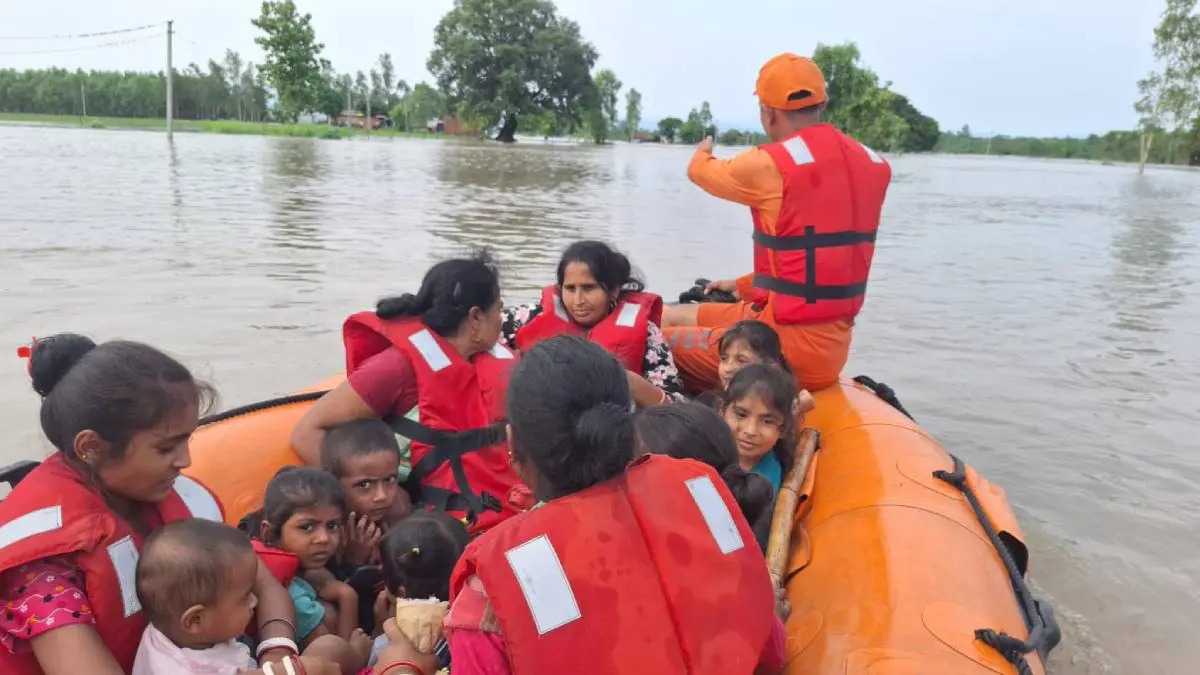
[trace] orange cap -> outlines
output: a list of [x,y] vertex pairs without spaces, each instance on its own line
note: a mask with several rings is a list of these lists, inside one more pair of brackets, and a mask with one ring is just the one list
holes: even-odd
[[755,93],[763,104],[771,108],[787,110],[798,110],[822,103],[826,101],[826,92],[825,79],[820,68],[812,59],[789,53],[783,53],[771,59],[761,68],[756,84]]

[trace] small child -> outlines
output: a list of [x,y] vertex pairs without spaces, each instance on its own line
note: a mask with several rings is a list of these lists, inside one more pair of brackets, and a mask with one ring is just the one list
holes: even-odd
[[320,449],[322,467],[336,478],[346,496],[349,514],[345,545],[339,557],[340,564],[351,567],[378,563],[378,544],[384,530],[411,512],[412,505],[408,493],[398,487],[398,473],[401,462],[401,455],[394,432],[384,421],[374,418],[363,418],[349,421],[331,429],[324,436]]
[[[133,675],[178,675],[194,673],[260,673],[282,675],[288,667],[274,668],[267,666],[260,670],[248,647],[237,640],[251,620],[257,604],[253,589],[259,564],[249,540],[239,531],[221,523],[200,519],[190,519],[169,524],[151,534],[146,541],[137,564],[136,583],[138,598],[149,621],[142,638],[132,671]],[[311,673],[329,672],[333,665],[325,659],[339,648],[328,641],[315,641],[300,659],[302,667],[292,669]]]
[[719,342],[720,360],[718,370],[720,389],[727,389],[734,374],[745,366],[759,363],[775,365],[791,374],[791,370],[783,356],[781,343],[777,332],[766,323],[755,320],[743,320],[734,324],[724,333]]
[[[396,616],[396,603],[401,599],[450,601],[450,580],[452,572],[468,543],[467,529],[462,522],[444,513],[419,511],[398,523],[387,532],[380,545],[385,590],[380,593],[375,605],[376,625],[381,627],[385,619]],[[386,644],[386,636],[380,635],[375,642],[371,663]]]
[[324,635],[333,634],[347,641],[350,651],[341,663],[357,662],[357,669],[365,665],[372,641],[358,629],[358,594],[351,586],[336,579],[326,566],[339,551],[346,514],[346,499],[336,479],[324,470],[307,467],[284,467],[277,472],[267,486],[257,535],[262,544],[296,557],[299,571],[287,587],[296,609],[296,638],[303,646]]
[[720,395],[720,412],[736,438],[739,466],[746,470],[761,474],[768,479],[777,494],[783,477],[793,464],[797,422],[797,389],[794,377],[780,368],[763,364],[752,364],[742,368],[733,376],[729,385]]
[[639,450],[684,459],[693,459],[709,465],[719,472],[748,522],[763,543],[769,530],[774,494],[767,478],[739,467],[737,446],[731,431],[720,415],[711,408],[695,402],[678,402],[640,410],[634,418]]

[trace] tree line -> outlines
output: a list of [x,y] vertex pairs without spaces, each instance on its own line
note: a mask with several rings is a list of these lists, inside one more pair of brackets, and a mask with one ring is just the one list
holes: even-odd
[[[1139,98],[1133,105],[1139,116],[1138,131],[1138,151],[1139,171],[1143,171],[1146,163],[1165,159],[1166,163],[1188,163],[1200,166],[1200,16],[1197,12],[1197,0],[1167,0],[1160,22],[1155,29],[1153,47],[1156,65],[1154,70],[1138,82]],[[1162,145],[1168,146],[1164,157]]]

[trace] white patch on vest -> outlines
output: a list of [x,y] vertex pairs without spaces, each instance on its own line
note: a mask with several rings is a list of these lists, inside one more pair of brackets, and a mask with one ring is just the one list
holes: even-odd
[[52,506],[36,510],[17,517],[0,527],[0,549],[28,538],[56,530],[62,528],[62,506]]
[[624,303],[616,321],[616,326],[625,327],[633,327],[642,305],[638,303]]
[[209,491],[203,486],[194,480],[184,475],[179,475],[174,482],[174,489],[186,506],[193,517],[220,522],[224,520],[218,503]]
[[862,147],[868,155],[872,162],[880,164],[884,161],[880,155],[870,148],[864,144],[860,143]]
[[423,329],[409,336],[408,341],[416,348],[431,370],[437,372],[451,365],[451,361],[442,348],[428,329]]
[[133,540],[132,536],[127,536],[108,546],[107,550],[121,591],[125,618],[130,617],[142,610],[136,591],[136,568],[139,557],[139,553]]
[[496,358],[501,359],[512,359],[513,355],[511,351],[503,345],[498,342],[488,351]]
[[563,321],[570,321],[569,315],[559,295],[555,293],[553,305],[555,314]]
[[560,561],[546,535],[541,535],[506,552],[506,556],[520,586],[540,635],[544,635],[549,632],[581,618],[581,612]]
[[809,148],[803,138],[795,136],[781,143],[787,151],[796,165],[812,164],[815,160]]
[[728,508],[709,476],[701,476],[685,482],[721,552],[727,555],[744,547],[744,541]]

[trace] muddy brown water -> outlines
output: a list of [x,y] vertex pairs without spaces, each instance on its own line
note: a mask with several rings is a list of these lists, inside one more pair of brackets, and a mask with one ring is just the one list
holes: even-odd
[[[505,302],[529,301],[550,277],[560,249],[578,237],[606,238],[628,252],[653,289],[673,297],[698,276],[725,277],[749,270],[749,218],[745,209],[709,198],[685,180],[688,148],[656,146],[579,147],[526,142],[515,147],[406,139],[313,140],[180,134],[172,145],[156,133],[0,126],[0,423],[6,431],[0,461],[45,457],[35,397],[13,348],[35,335],[67,330],[143,340],[169,350],[219,386],[225,407],[283,393],[322,377],[341,366],[339,327],[344,316],[385,294],[414,290],[429,263],[470,246],[488,245],[503,264]],[[1056,604],[1067,638],[1051,662],[1053,673],[1184,673],[1200,659],[1200,484],[1200,172],[1151,168],[1143,178],[1128,166],[981,157],[904,156],[892,158],[895,170],[866,307],[860,318],[848,375],[866,373],[893,386],[916,417],[948,447],[1006,488],[1031,541],[1035,582]]]

